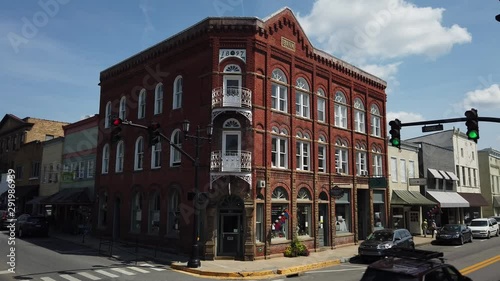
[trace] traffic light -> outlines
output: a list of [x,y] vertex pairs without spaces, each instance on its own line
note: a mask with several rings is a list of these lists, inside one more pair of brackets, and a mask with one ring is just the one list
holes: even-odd
[[401,121],[397,119],[394,120],[389,122],[389,124],[391,128],[390,132],[389,132],[391,136],[390,140],[391,145],[400,149],[401,143],[401,138],[400,134],[401,126]]
[[121,140],[122,136],[121,135],[122,128],[121,127],[123,121],[119,118],[113,118],[112,122],[113,128],[111,132],[111,142],[114,143],[115,143]]
[[467,119],[466,122],[467,129],[467,133],[466,133],[469,140],[472,140],[476,142],[476,144],[479,138],[478,117],[477,110],[473,108],[472,109],[465,112],[465,115]]
[[148,128],[149,138],[149,142],[150,146],[154,146],[155,145],[161,141],[160,133],[159,128],[160,130],[160,125],[157,123],[152,123]]

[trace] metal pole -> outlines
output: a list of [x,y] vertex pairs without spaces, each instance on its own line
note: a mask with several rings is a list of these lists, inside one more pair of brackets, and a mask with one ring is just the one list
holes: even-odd
[[191,268],[197,268],[201,266],[199,254],[199,220],[200,220],[198,212],[199,212],[198,207],[198,198],[199,192],[198,181],[200,144],[200,138],[201,140],[200,131],[200,126],[198,125],[197,127],[195,141],[195,159],[194,163],[195,167],[194,178],[195,176],[194,183],[194,196],[193,200],[194,208],[194,222],[195,224],[193,228],[194,232],[193,233],[193,242],[191,255],[189,260],[187,266]]

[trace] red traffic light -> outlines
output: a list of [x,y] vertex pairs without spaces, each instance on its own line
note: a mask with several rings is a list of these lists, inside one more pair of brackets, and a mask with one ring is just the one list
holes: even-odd
[[152,123],[150,127],[152,130],[158,130],[160,128],[160,124],[158,123]]
[[112,123],[114,126],[118,126],[122,124],[123,121],[119,118],[114,118]]

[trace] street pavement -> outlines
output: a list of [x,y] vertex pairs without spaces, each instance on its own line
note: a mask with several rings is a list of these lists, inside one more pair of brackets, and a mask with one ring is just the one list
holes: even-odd
[[[159,270],[169,268],[196,276],[212,278],[256,279],[292,276],[303,272],[315,270],[349,262],[357,253],[358,245],[349,245],[318,252],[311,252],[310,256],[293,258],[277,257],[252,261],[219,260],[207,261],[201,260],[201,268],[187,268],[188,257],[138,246],[116,242],[112,246],[111,258],[116,261],[121,261],[121,265],[115,268],[110,265],[100,271],[94,270],[85,274],[76,274],[91,280],[100,280],[92,279],[91,275],[107,275],[103,272],[116,275],[120,274],[128,276],[129,272],[137,274],[143,271]],[[57,233],[51,233],[49,239],[71,242],[78,251],[92,251],[96,254],[99,250],[100,242],[98,237],[86,236],[84,243],[81,236]],[[429,237],[414,236],[414,240],[417,246],[428,244],[433,240]],[[101,255],[109,254],[107,245],[101,245]],[[161,265],[169,267],[156,267],[156,265]],[[41,279],[45,281],[53,281],[49,279]],[[70,275],[74,278],[77,275]],[[67,279],[73,281],[77,279]],[[2,270],[0,267],[0,275]]]

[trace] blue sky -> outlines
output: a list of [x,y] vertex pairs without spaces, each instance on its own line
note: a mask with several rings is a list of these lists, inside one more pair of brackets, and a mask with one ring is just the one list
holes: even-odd
[[[262,0],[248,1],[244,0],[124,1],[111,1],[42,0],[38,1],[6,1],[0,11],[0,111],[23,117],[29,116],[71,122],[79,121],[83,116],[97,114],[99,97],[99,72],[146,48],[159,42],[209,16],[248,16],[264,18],[286,5],[294,11],[306,33],[315,46],[388,81],[388,120],[398,118],[403,122],[463,117],[466,109],[476,107],[480,116],[500,117],[500,23],[493,18],[500,13],[500,2],[495,0],[443,0],[439,1],[421,0],[379,0],[375,1],[347,0]],[[500,124],[480,122],[479,148],[492,147],[500,150]],[[402,139],[421,135],[420,127],[405,127],[402,131]],[[456,127],[466,131],[463,123],[444,124],[445,129]]]

